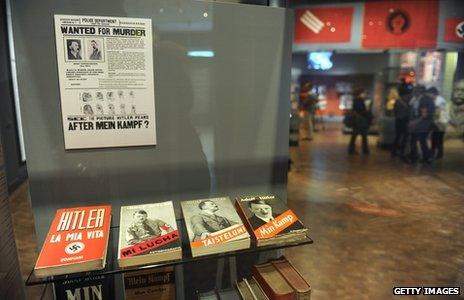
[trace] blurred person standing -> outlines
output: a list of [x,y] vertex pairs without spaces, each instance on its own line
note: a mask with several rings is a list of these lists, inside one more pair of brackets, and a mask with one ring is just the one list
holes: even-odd
[[391,153],[392,157],[397,156],[404,158],[404,154],[408,137],[408,126],[410,111],[409,103],[411,99],[412,95],[412,85],[404,83],[400,85],[398,91],[399,95],[398,99],[394,102],[393,112],[395,119],[395,138],[393,144]]
[[398,99],[400,99],[400,97],[398,89],[395,87],[391,87],[388,92],[388,95],[386,100],[385,109],[386,115],[389,116],[394,115],[395,112],[394,111],[395,104]]
[[434,101],[435,110],[434,115],[432,130],[431,143],[431,158],[442,159],[444,152],[444,137],[447,125],[449,121],[448,113],[447,108],[447,103],[445,99],[440,95],[438,89],[434,87],[432,87],[427,90],[427,93]]
[[362,148],[363,154],[369,154],[368,143],[367,137],[371,116],[370,112],[367,109],[365,103],[366,97],[367,95],[365,89],[359,88],[354,90],[353,95],[353,104],[351,112],[350,112],[353,120],[353,124],[352,133],[348,148],[348,154],[356,154],[355,147],[356,137],[361,134],[362,140]]
[[419,158],[417,146],[418,141],[420,145],[422,154],[422,162],[426,163],[430,163],[430,152],[427,140],[432,126],[435,107],[433,98],[428,95],[425,91],[425,86],[418,85],[415,89],[413,98],[410,105],[411,111],[410,120],[408,124],[408,129],[411,133],[410,148],[410,162],[415,163]]
[[312,140],[314,131],[314,116],[318,100],[316,95],[312,93],[313,85],[308,81],[302,88],[300,92],[300,99],[299,104],[301,123],[303,128],[302,129],[303,135],[302,139],[307,140]]

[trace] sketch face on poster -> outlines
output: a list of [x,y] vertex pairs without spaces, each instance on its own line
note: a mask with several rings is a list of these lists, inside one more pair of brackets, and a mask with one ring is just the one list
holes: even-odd
[[156,145],[156,130],[153,67],[152,30],[151,19],[63,15],[55,15],[55,30],[62,116],[65,149],[74,149]]

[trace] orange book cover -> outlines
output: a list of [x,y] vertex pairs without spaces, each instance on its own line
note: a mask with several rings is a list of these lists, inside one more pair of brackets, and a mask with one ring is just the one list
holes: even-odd
[[263,196],[256,196],[240,197],[236,199],[236,206],[246,225],[250,232],[253,232],[253,238],[257,240],[269,239],[287,234],[307,232],[307,230],[292,210],[288,208],[286,204],[277,197],[273,195],[265,195]]
[[67,208],[57,210],[49,231],[47,235],[35,266],[35,272],[37,277],[63,274],[67,273],[87,271],[104,268],[110,227],[111,211],[111,205],[103,205],[99,206],[94,206]]

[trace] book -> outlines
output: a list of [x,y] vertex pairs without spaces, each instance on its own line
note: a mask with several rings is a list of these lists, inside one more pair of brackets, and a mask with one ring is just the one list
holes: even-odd
[[250,247],[250,236],[235,209],[229,197],[223,197],[219,198],[214,198],[183,201],[181,203],[182,210],[184,217],[192,254],[193,257],[236,250],[245,249]]
[[42,277],[89,271],[102,269],[105,268],[111,216],[111,206],[107,205],[95,206],[68,208],[59,209],[56,213],[37,260],[34,270],[36,277]]
[[283,256],[276,260],[270,261],[274,266],[282,275],[289,284],[294,290],[296,294],[298,300],[310,300],[311,294],[311,288],[309,284],[303,277],[287,259]]
[[306,234],[308,230],[301,222],[293,211],[287,207],[287,205],[277,197],[273,195],[267,195],[263,196],[258,196],[240,197],[236,199],[235,205],[237,210],[258,246],[268,245],[295,241],[307,238]]
[[269,299],[256,281],[253,277],[251,279],[247,279],[245,278],[241,281],[236,282],[236,286],[242,300],[269,300]]
[[118,249],[118,263],[120,267],[128,267],[140,265],[180,259],[182,258],[182,254],[180,234],[178,230],[172,201],[167,201],[158,203],[134,205],[130,206],[122,206],[120,214],[120,227]]
[[162,300],[172,300],[176,299],[175,280],[175,273],[173,267],[166,267],[164,268],[158,268],[125,273],[123,274],[124,278],[124,286],[125,300],[149,300],[153,299]]
[[250,279],[246,280],[246,282],[253,293],[255,297],[256,300],[269,300],[265,293],[254,277],[253,277]]
[[246,281],[246,279],[241,280],[243,281],[237,281],[236,283],[236,287],[242,300],[256,300],[256,298],[253,294],[250,287],[249,286]]
[[272,263],[268,263],[260,264],[252,266],[252,274],[255,279],[261,287],[269,299],[276,300],[296,300],[296,294],[292,287],[288,283],[279,271],[275,267]]
[[55,299],[70,299],[81,300],[92,299],[111,300],[115,299],[114,290],[114,277],[111,275],[97,275],[89,276],[83,275],[83,277],[61,280],[54,282],[54,289]]

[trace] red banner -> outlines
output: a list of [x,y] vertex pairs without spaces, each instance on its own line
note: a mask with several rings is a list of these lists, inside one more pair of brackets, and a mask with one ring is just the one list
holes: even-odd
[[353,11],[353,7],[326,7],[318,8],[300,9],[296,9],[295,30],[295,43],[337,43],[350,42],[351,38],[351,32]]
[[435,0],[412,0],[408,1],[378,1],[366,2],[364,6],[364,19],[363,24],[362,47],[367,48],[432,48],[436,47],[437,34],[438,28],[438,2]]
[[464,43],[464,18],[447,18],[445,24],[444,40],[445,42],[449,42]]
[[178,230],[176,230],[161,236],[150,239],[132,246],[126,247],[120,250],[121,258],[125,258],[134,256],[142,254],[156,249],[162,246],[175,241],[179,239],[179,235]]

